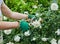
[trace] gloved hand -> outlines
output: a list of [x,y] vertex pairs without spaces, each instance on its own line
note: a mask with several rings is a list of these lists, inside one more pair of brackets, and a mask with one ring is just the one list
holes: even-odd
[[29,14],[28,17],[30,19],[36,20],[34,19],[38,18],[34,15]]
[[24,20],[19,21],[20,23],[20,29],[23,31],[29,30],[29,23]]
[[28,17],[30,19],[36,16],[32,15],[29,14]]

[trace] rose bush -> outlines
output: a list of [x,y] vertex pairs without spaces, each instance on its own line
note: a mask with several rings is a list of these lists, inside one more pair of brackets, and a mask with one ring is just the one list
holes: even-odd
[[[60,44],[60,0],[55,1],[57,0],[5,0],[5,2],[9,8],[13,11],[16,11],[22,13],[32,14],[36,15],[37,19],[36,17],[35,21],[31,22],[32,26],[31,24],[30,30],[27,31],[23,33],[24,32],[20,31],[20,29],[19,28],[15,29],[13,29],[10,33],[7,33],[7,31],[4,32],[6,33],[2,32],[4,33],[3,38],[4,36],[4,44]],[[7,21],[15,21],[15,20],[4,17],[4,20]],[[18,35],[18,37],[14,37],[17,35]],[[8,35],[6,34],[10,34]],[[17,41],[19,42],[16,42]]]

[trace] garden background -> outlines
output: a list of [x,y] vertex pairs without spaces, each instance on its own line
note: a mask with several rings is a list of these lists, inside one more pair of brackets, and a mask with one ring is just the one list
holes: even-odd
[[[8,34],[5,31],[3,31],[4,35],[3,37],[4,37],[4,44],[9,44],[10,43],[10,44],[52,44],[51,42],[54,41],[53,44],[57,44],[60,39],[60,33],[58,33],[58,31],[60,32],[60,0],[55,0],[55,1],[54,0],[5,0],[6,5],[9,7],[12,11],[19,12],[19,13],[28,13],[33,15],[36,15],[37,16],[37,21],[39,18],[42,18],[41,27],[34,28],[32,25],[30,30],[28,30],[28,32],[26,32],[26,34],[24,35],[24,33],[19,28],[13,29],[12,31],[10,30],[9,32],[11,33],[9,33]],[[53,2],[56,2],[58,4],[59,7],[58,10],[55,11],[52,11],[50,10],[50,7]],[[13,19],[7,18],[4,16],[4,21],[11,21],[12,22],[12,21],[17,21]],[[57,30],[59,30],[57,31]],[[15,36],[17,36],[15,37]],[[55,33],[56,32],[56,33]],[[17,38],[16,38],[17,37]],[[59,44],[60,44],[60,43]]]

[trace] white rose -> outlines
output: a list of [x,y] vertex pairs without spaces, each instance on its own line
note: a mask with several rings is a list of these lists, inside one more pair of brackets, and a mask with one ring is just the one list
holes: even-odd
[[50,44],[57,44],[57,42],[53,42]]
[[58,41],[58,44],[60,44],[60,38]]
[[59,29],[54,33],[57,33],[57,35],[60,35],[60,29]]
[[31,41],[35,41],[36,39],[34,36]]
[[49,38],[43,38],[40,40],[45,41],[49,40],[47,39]]
[[7,43],[5,44],[15,44],[11,42]]
[[50,42],[56,42],[57,40],[53,38]]
[[26,36],[30,36],[30,34],[31,34],[29,30],[25,32],[24,35]]
[[39,13],[36,13],[36,16],[39,17]]
[[52,44],[57,44],[57,40],[53,38],[50,42]]
[[38,21],[36,20],[31,23],[34,27],[34,28],[41,27],[41,23]]
[[43,15],[41,14],[39,14],[38,12],[34,14],[38,17]]
[[28,11],[25,11],[24,14],[28,14]]
[[14,38],[15,43],[16,42],[19,42],[21,38],[21,36],[20,38],[17,34]]
[[51,10],[58,10],[58,4],[56,3],[52,3],[51,6]]
[[12,30],[13,29],[7,29],[9,30],[4,30],[4,33],[7,35],[11,34]]
[[33,5],[33,8],[37,8],[37,6],[35,5]]
[[42,21],[42,18],[39,18],[39,21]]

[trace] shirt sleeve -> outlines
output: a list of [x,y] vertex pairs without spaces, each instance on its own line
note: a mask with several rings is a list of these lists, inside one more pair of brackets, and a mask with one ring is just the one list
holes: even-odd
[[3,0],[0,0],[0,6],[3,2]]

